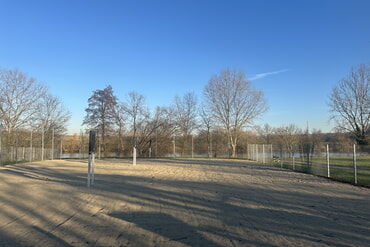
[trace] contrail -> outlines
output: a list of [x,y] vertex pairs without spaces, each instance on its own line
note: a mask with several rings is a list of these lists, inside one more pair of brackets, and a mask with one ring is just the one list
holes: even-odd
[[251,80],[255,80],[263,78],[267,76],[278,74],[289,71],[289,69],[285,69],[276,71],[261,73],[257,74],[250,78],[247,79]]

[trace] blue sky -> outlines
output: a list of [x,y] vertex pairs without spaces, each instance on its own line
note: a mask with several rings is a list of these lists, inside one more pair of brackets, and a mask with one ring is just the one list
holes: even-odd
[[267,123],[274,127],[293,123],[302,128],[308,127],[330,132],[333,125],[328,125],[329,115],[327,101],[333,86],[342,78],[348,75],[351,67],[370,62],[370,0],[312,0],[308,1],[268,0],[255,1],[219,0],[160,0],[156,1],[126,0],[57,0],[50,1],[29,0],[0,0],[1,37],[0,42],[0,67],[11,69],[17,68],[47,85],[51,93],[59,97],[72,114],[70,131],[79,132],[88,99],[94,90],[103,89],[110,84],[118,98],[123,102],[128,92],[135,91],[145,96],[148,107],[167,106],[173,103],[174,96],[194,91],[201,100],[204,87],[212,75],[225,68],[235,68],[243,70],[256,88],[263,90],[269,104],[269,110],[255,124]]

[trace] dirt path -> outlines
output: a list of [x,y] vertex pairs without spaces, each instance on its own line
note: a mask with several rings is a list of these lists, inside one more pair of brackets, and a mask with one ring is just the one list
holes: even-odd
[[223,160],[139,160],[134,168],[129,160],[96,160],[94,187],[86,189],[87,161],[52,161],[15,165],[0,168],[0,246],[136,246],[140,247],[159,246],[363,246],[370,244],[370,189],[361,188],[334,182],[326,179],[279,169],[270,166],[239,161]]

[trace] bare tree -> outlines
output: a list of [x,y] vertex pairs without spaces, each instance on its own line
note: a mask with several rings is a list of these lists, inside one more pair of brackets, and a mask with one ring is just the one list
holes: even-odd
[[251,124],[253,120],[267,110],[267,103],[262,91],[253,89],[251,83],[245,77],[244,73],[239,70],[234,70],[226,69],[221,71],[219,75],[213,75],[204,90],[204,94],[207,105],[213,113],[215,118],[224,128],[229,142],[232,149],[232,157],[236,157],[236,149],[240,132],[247,124]]
[[117,98],[114,94],[112,87],[109,84],[104,90],[98,90],[94,91],[92,96],[88,100],[88,108],[85,109],[86,115],[83,121],[83,125],[87,125],[91,129],[95,129],[99,131],[101,135],[102,139],[102,145],[104,153],[106,151],[105,147],[106,143],[106,137],[109,131],[113,129],[115,122],[115,109],[117,105]]
[[269,125],[267,123],[262,126],[263,127],[259,126],[255,126],[255,128],[258,134],[263,138],[265,143],[268,144],[272,143],[271,142],[271,137],[274,132],[274,128]]
[[35,125],[40,128],[42,127],[45,131],[49,131],[53,130],[55,134],[63,134],[67,129],[67,124],[71,116],[70,111],[66,110],[60,100],[56,97],[46,92],[40,100],[38,107],[38,111],[35,116],[36,118]]
[[130,92],[127,101],[122,104],[125,114],[129,118],[130,126],[129,128],[136,143],[139,155],[143,155],[146,154],[151,155],[152,149],[152,143],[155,139],[155,154],[157,157],[159,153],[164,153],[167,151],[162,148],[166,145],[158,145],[162,144],[169,139],[174,130],[174,125],[171,116],[173,116],[173,108],[169,107],[156,107],[153,113],[150,110],[146,105],[144,96],[135,92]]
[[41,98],[46,94],[46,90],[45,86],[37,82],[36,79],[28,77],[28,76],[17,69],[14,70],[0,69],[0,120],[10,134],[14,129],[29,126],[34,120],[35,114],[39,111],[38,104]]
[[155,124],[156,128],[154,129],[155,133],[155,146],[156,156],[167,154],[173,151],[171,143],[172,143],[172,137],[176,130],[176,126],[173,120],[174,112],[173,107],[169,107],[163,106],[165,107],[157,107],[155,113],[153,120]]
[[116,123],[116,124],[118,127],[118,136],[119,144],[118,153],[120,156],[120,154],[124,149],[124,134],[126,122],[125,119],[126,119],[126,115],[125,108],[123,103],[117,103],[116,108],[115,106],[114,116]]
[[295,147],[299,144],[300,138],[301,133],[302,135],[302,130],[295,125],[294,124],[290,124],[290,125],[280,127],[275,129],[275,133],[280,139],[283,144],[291,157],[294,156],[297,147]]
[[200,111],[200,117],[201,119],[199,127],[200,126],[204,131],[205,129],[206,135],[207,145],[208,157],[212,157],[212,141],[211,130],[213,126],[214,128],[212,121],[212,114],[207,107],[203,104],[202,105]]
[[182,151],[183,153],[186,146],[188,136],[191,135],[198,125],[197,120],[197,96],[193,93],[186,93],[182,98],[178,96],[175,97],[175,101],[174,110],[175,112],[174,117],[174,121],[176,125],[177,131],[183,138],[183,147]]
[[131,121],[131,126],[133,137],[135,140],[137,132],[137,131],[140,126],[145,120],[149,118],[149,110],[145,105],[145,97],[142,95],[138,93],[133,91],[128,94],[128,99],[126,100],[128,101],[123,104],[123,108],[127,115],[131,118],[132,122]]
[[138,153],[142,155],[143,147],[150,138],[148,137],[152,131],[151,126],[151,119],[150,112],[149,108],[145,105],[145,97],[142,95],[134,91],[128,93],[128,97],[126,101],[121,104],[121,108],[125,117],[126,115],[128,120],[127,123],[133,139],[131,140],[133,141],[130,147],[132,147],[132,144],[138,149]]
[[140,123],[141,124],[137,124],[137,135],[140,136],[138,143],[139,152],[142,156],[145,152],[151,157],[152,147],[152,142],[155,135],[156,147],[156,152],[158,149],[158,131],[161,136],[167,134],[165,133],[170,133],[171,128],[170,127],[171,122],[168,122],[166,113],[168,113],[164,107],[157,107],[154,112],[154,114],[149,114],[149,110],[143,119],[142,117]]
[[350,75],[347,77],[342,79],[332,90],[329,100],[329,104],[331,115],[331,119],[335,121],[339,130],[352,133],[358,144],[366,145],[370,142],[367,137],[367,132],[369,131],[370,111],[370,65],[362,64],[352,69]]

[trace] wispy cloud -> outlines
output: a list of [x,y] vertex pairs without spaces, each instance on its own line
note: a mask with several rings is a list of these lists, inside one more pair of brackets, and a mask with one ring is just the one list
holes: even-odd
[[281,70],[268,72],[262,73],[257,74],[247,79],[252,80],[256,80],[272,75],[274,75],[289,71],[289,69],[283,69]]

